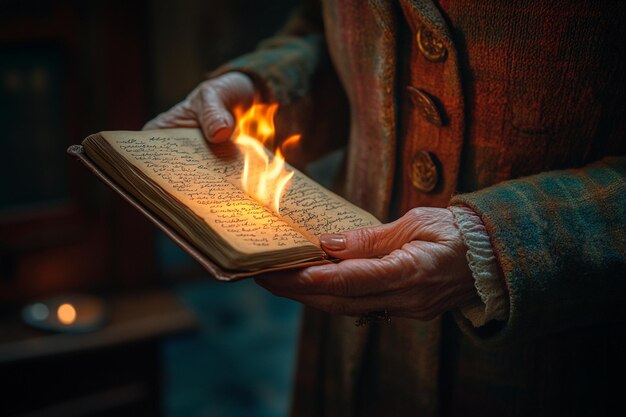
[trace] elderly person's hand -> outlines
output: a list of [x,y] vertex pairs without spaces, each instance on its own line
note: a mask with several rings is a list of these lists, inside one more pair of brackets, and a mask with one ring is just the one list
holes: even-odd
[[147,123],[143,128],[143,130],[179,127],[200,127],[209,142],[222,142],[229,139],[235,126],[235,122],[232,112],[236,107],[247,107],[253,102],[255,91],[253,83],[249,77],[242,73],[236,72],[230,72],[221,76],[202,82],[181,102]]
[[449,210],[438,208],[415,208],[396,221],[379,226],[354,230],[340,235],[323,235],[320,239],[323,249],[331,256],[345,260],[339,263],[311,267],[297,271],[264,276],[257,279],[258,283],[277,295],[287,297],[314,308],[336,314],[351,315],[387,310],[389,315],[429,320],[448,310],[462,306],[477,295],[466,257],[466,248]]

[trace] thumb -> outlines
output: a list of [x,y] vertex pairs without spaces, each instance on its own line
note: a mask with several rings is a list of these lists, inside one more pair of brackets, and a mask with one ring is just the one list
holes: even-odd
[[234,119],[232,114],[225,106],[221,98],[213,88],[202,89],[200,97],[201,103],[197,115],[200,125],[207,140],[213,143],[223,142],[229,139],[233,132],[234,128]]
[[324,234],[320,236],[320,243],[324,251],[333,256],[340,259],[363,258],[367,258],[387,255],[394,250],[400,248],[411,239],[405,238],[397,222],[377,226],[357,229],[339,234]]
[[252,102],[255,95],[255,90],[253,82],[247,75],[237,72],[230,72],[211,80],[207,81],[200,95],[201,104],[198,113],[198,117],[204,133],[207,139],[211,142],[222,142],[228,140],[232,134],[235,127],[235,121],[231,110],[238,108],[247,108]]

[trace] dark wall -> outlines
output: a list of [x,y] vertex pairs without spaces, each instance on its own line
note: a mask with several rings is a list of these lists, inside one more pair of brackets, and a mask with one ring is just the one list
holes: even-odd
[[285,20],[293,6],[294,0],[263,2],[252,0],[142,0],[138,1],[118,0],[40,0],[36,1],[2,0],[0,4],[0,123],[2,127],[0,163],[0,300],[18,301],[53,292],[86,289],[102,286],[121,288],[148,285],[159,275],[153,227],[101,185],[81,167],[64,154],[70,144],[78,143],[88,134],[103,130],[140,129],[147,120],[181,100],[212,69],[231,58],[252,50],[259,41],[275,32]]
[[153,0],[150,7],[151,43],[152,51],[150,65],[154,77],[151,106],[154,111],[161,111],[180,101],[195,85],[203,79],[206,72],[243,53],[252,51],[260,40],[270,36],[278,30],[298,0],[257,1],[249,0],[211,1],[195,0]]

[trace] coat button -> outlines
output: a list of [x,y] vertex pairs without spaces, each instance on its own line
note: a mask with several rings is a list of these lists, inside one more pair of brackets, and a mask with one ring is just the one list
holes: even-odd
[[437,184],[439,177],[436,165],[430,153],[426,151],[418,151],[413,157],[410,168],[410,178],[413,185],[417,190],[425,193],[433,191]]
[[418,48],[425,58],[432,62],[441,62],[445,60],[447,56],[447,49],[442,40],[435,36],[432,32],[423,27],[422,27],[418,29],[416,36]]
[[411,99],[421,115],[430,123],[438,127],[442,127],[444,123],[442,115],[438,107],[430,95],[423,90],[411,86],[407,86],[407,90],[409,91]]

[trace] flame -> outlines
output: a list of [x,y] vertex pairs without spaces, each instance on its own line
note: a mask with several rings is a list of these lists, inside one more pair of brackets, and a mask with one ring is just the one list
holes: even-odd
[[291,149],[296,148],[299,143],[301,136],[300,134],[297,134],[290,136],[282,143],[281,147],[282,153],[286,156],[287,156]]
[[[274,119],[278,104],[264,104],[256,103],[244,112],[240,109],[235,110],[237,125],[233,139],[244,155],[244,166],[241,179],[243,190],[248,194],[279,215],[280,201],[286,190],[287,185],[295,172],[285,170],[285,159],[280,148],[276,148],[273,157],[269,156],[266,148],[273,148],[275,132]],[[300,135],[293,135],[284,142],[283,151],[298,142]]]
[[65,325],[70,325],[75,321],[77,316],[75,307],[71,304],[65,303],[58,307],[57,312],[57,316],[60,322]]

